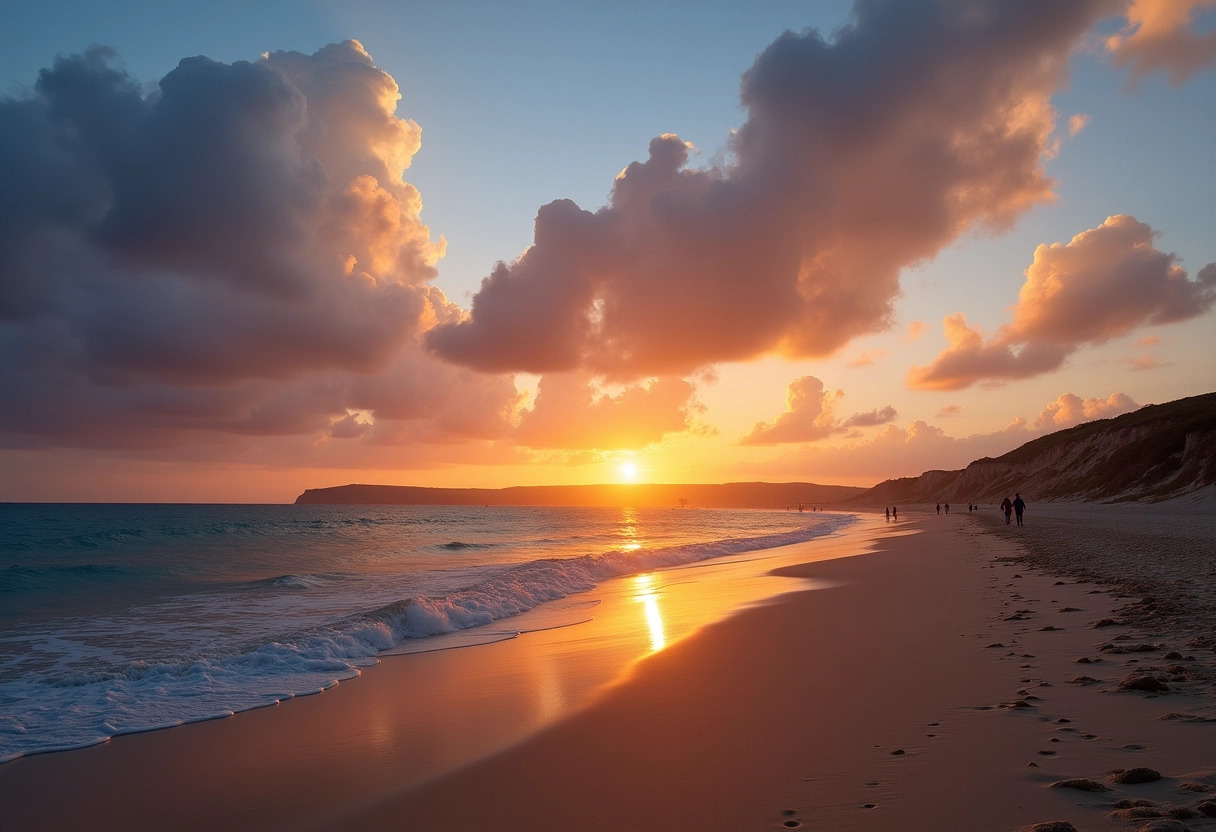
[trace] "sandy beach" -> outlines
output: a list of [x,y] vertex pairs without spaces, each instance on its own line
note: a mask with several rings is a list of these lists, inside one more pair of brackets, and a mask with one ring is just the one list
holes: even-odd
[[1005,527],[996,513],[936,515],[904,507],[898,525],[870,517],[843,535],[720,564],[616,581],[595,590],[590,622],[473,648],[394,657],[330,691],[235,717],[132,736],[82,750],[23,758],[0,767],[0,826],[3,830],[164,828],[501,830],[1020,829],[1059,820],[1081,830],[1216,828],[1216,680],[1211,500],[1170,507],[1030,506],[1025,527]]

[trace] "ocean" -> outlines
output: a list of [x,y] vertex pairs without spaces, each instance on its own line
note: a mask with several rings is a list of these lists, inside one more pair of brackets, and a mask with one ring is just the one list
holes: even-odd
[[463,647],[519,635],[512,618],[537,607],[529,627],[569,626],[594,615],[594,601],[570,599],[608,579],[806,541],[836,532],[853,521],[845,515],[756,510],[421,506],[0,504],[0,762],[35,753],[87,746],[118,735],[217,718],[325,689],[377,662],[378,654]]

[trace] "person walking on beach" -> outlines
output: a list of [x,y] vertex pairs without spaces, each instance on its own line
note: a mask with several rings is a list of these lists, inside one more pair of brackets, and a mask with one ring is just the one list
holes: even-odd
[[1009,498],[1005,497],[1001,503],[999,508],[1005,513],[1005,521],[1007,525],[1011,523],[1011,514],[1013,509],[1013,505]]
[[887,522],[891,520],[891,515],[890,508],[885,508],[885,513]]
[[941,513],[941,505],[937,503],[936,508],[936,512],[939,516]]
[[950,505],[947,501],[944,505],[945,514],[949,515]]
[[898,519],[898,511],[896,506],[892,506],[892,515],[893,519],[897,521]]
[[1020,494],[1015,492],[1015,498],[1011,505],[1016,515],[1016,523],[1019,527],[1023,525],[1023,514],[1025,507],[1025,502],[1020,496]]

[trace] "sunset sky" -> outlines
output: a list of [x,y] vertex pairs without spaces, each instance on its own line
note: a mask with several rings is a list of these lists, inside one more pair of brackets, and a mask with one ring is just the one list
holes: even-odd
[[563,3],[220,2],[208,4],[0,0],[0,500],[285,502],[306,488],[354,482],[468,487],[615,482],[803,481],[863,485],[1001,454],[1045,432],[1216,389],[1216,0],[985,2]]

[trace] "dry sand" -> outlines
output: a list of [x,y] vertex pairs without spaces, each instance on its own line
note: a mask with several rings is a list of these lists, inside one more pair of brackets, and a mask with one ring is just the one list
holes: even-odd
[[[837,542],[834,554],[856,554],[876,540],[874,553],[781,568],[793,592],[699,629],[634,664],[632,658],[655,649],[653,631],[622,637],[598,654],[586,642],[592,632],[578,627],[489,646],[391,660],[335,691],[231,719],[119,739],[93,749],[28,758],[0,767],[0,829],[119,828],[277,828],[463,830],[778,830],[1013,830],[1061,820],[1080,830],[1216,829],[1216,753],[1216,691],[1209,615],[1215,604],[1211,502],[1121,525],[1104,509],[1030,506],[1025,528],[996,526],[994,512],[935,516],[902,507],[899,525],[878,523]],[[453,712],[434,714],[429,735],[402,727],[425,701],[449,702]],[[1156,678],[1168,691],[1119,690],[1122,680]],[[1157,591],[1152,607],[1122,590]],[[673,582],[660,593],[674,601],[682,590]],[[831,546],[793,552],[817,557]],[[1128,622],[1095,628],[1104,619]]]

